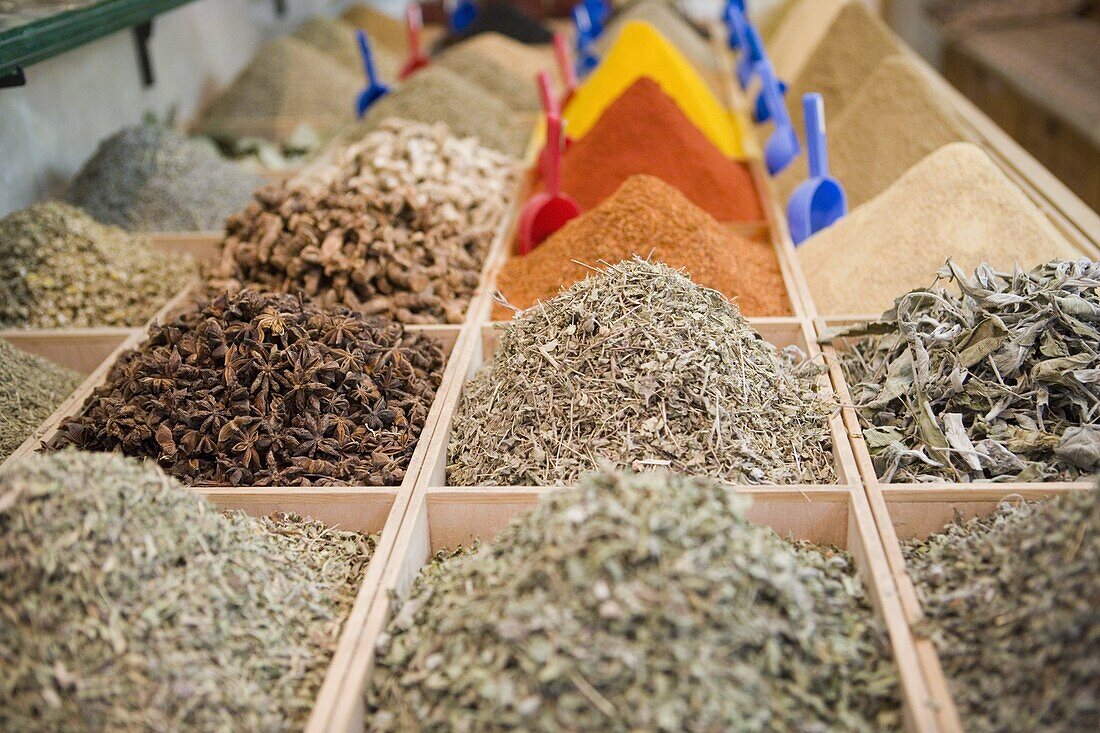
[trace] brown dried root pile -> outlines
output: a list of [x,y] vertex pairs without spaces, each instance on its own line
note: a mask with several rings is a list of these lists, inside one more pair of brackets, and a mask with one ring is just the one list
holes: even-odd
[[325,305],[341,304],[368,314],[385,315],[406,323],[460,323],[477,283],[488,248],[505,212],[515,173],[514,161],[467,138],[455,138],[443,127],[391,120],[346,151],[339,160],[300,185],[262,188],[244,210],[228,219],[220,264],[212,272],[214,285],[228,289],[244,287],[265,291],[300,293]]
[[676,472],[711,475],[731,483],[826,483],[835,481],[827,416],[835,409],[816,382],[820,367],[806,362],[796,348],[780,351],[761,339],[731,302],[665,265],[635,258],[606,268],[552,299],[523,312],[505,326],[493,361],[468,384],[455,420],[449,449],[448,482],[459,485],[549,485],[570,483],[605,460],[628,467],[665,466]]
[[323,310],[296,297],[242,291],[216,299],[164,326],[154,326],[142,347],[125,353],[111,370],[106,384],[95,391],[78,415],[62,423],[59,442],[94,451],[120,451],[128,455],[151,458],[184,483],[240,486],[301,485],[398,485],[402,481],[441,380],[443,357],[437,345],[424,336],[406,333],[400,324],[366,318],[343,307]]

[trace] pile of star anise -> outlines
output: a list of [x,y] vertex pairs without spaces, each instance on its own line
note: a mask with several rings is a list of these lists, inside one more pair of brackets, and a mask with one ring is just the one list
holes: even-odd
[[242,292],[222,295],[164,325],[153,325],[146,343],[118,359],[105,384],[94,392],[77,416],[63,422],[58,444],[153,458],[171,474],[190,484],[243,486],[310,485],[398,485],[402,480],[440,383],[444,358],[438,346],[425,336],[409,333],[398,323],[373,319],[343,307],[322,309],[295,296]]

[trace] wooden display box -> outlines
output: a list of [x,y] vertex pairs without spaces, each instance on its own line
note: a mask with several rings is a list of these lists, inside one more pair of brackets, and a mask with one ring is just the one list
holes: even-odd
[[900,542],[925,539],[953,522],[991,514],[1003,500],[1034,500],[1050,498],[1069,492],[1089,490],[1088,486],[1076,486],[1061,484],[984,484],[979,485],[953,485],[885,486],[873,492],[869,499],[882,540],[885,554],[898,591],[898,599],[907,623],[912,631],[913,642],[937,718],[939,730],[961,733],[964,728],[934,643],[922,629],[925,618],[915,587],[907,571]]
[[[363,731],[364,713],[362,691],[374,669],[378,639],[395,611],[395,599],[406,597],[421,567],[441,548],[490,540],[515,517],[535,504],[541,495],[555,489],[544,487],[427,487],[416,491],[386,568],[376,602],[369,615],[360,645],[345,678],[346,686],[325,725],[308,731]],[[912,731],[934,730],[934,713],[879,542],[873,519],[859,488],[837,488],[739,487],[730,489],[753,497],[750,520],[771,527],[783,536],[838,546],[850,552],[876,613],[885,626],[901,678],[906,729]]]

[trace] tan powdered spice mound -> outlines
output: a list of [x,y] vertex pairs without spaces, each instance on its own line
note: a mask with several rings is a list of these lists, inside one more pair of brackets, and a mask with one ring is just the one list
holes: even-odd
[[544,70],[549,72],[554,80],[560,79],[557,69],[557,65],[552,51],[543,46],[533,46],[519,42],[501,34],[493,32],[482,33],[462,42],[458,47],[474,52],[504,67],[521,82],[533,84],[538,73]]
[[903,52],[903,45],[875,13],[859,2],[850,2],[842,8],[829,28],[823,40],[815,49],[799,72],[788,76],[789,89],[786,95],[787,106],[791,117],[800,133],[803,128],[802,96],[806,93],[817,92],[822,94],[826,108],[836,115],[847,105],[862,85],[885,58]]
[[824,38],[830,27],[842,9],[846,0],[794,0],[774,11],[781,14],[781,19],[769,33],[764,35],[768,53],[778,76],[786,81],[795,78],[805,66],[811,55]]
[[482,88],[489,95],[496,96],[508,105],[510,109],[519,113],[538,113],[542,108],[540,97],[535,77],[525,80],[517,79],[506,64],[488,58],[463,43],[452,46],[435,56],[433,64],[446,68]]
[[[683,269],[696,283],[719,292],[737,303],[744,316],[783,316],[792,313],[776,254],[770,244],[752,241],[732,233],[670,185],[652,176],[639,175],[630,177],[603,203],[565,226],[527,256],[510,258],[498,275],[497,288],[512,305],[523,310],[557,295],[560,290],[588,277],[600,263],[614,264],[636,255]],[[498,303],[493,311],[495,320],[508,320],[514,312]]]
[[798,248],[797,252],[818,310],[824,315],[878,313],[892,307],[894,299],[915,288],[926,287],[934,280],[936,271],[949,257],[962,271],[969,271],[986,261],[998,270],[1010,269],[1016,262],[1026,269],[1053,259],[1075,259],[1083,256],[1059,234],[1030,200],[1003,174],[980,148],[969,143],[953,143],[930,155],[883,192]]
[[[304,23],[291,35],[339,61],[342,65],[365,81],[362,58],[359,50],[355,26],[343,20],[317,16]],[[395,82],[402,61],[391,51],[371,39],[372,56],[377,72],[385,82]]]
[[[407,33],[404,23],[397,18],[363,4],[357,4],[348,7],[342,14],[341,18],[355,27],[363,29],[368,33],[372,44],[372,50],[380,46],[384,47],[402,59],[408,54]],[[422,48],[429,48],[422,36]]]
[[[879,194],[908,170],[937,149],[952,142],[967,141],[970,137],[951,107],[931,85],[918,66],[906,56],[898,55],[885,60],[840,113],[827,118],[830,172],[845,186],[849,207],[853,209]],[[795,188],[807,178],[806,156],[799,156],[776,180],[782,201],[786,202]]]
[[295,38],[285,37],[263,44],[249,63],[220,95],[209,104],[197,124],[196,132],[223,140],[254,136],[281,143],[300,124],[308,125],[323,134],[354,119],[354,103],[364,84],[361,76],[353,73],[332,57]]

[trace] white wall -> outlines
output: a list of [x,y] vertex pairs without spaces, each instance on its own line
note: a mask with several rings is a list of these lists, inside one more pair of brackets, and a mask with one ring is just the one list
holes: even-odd
[[150,50],[156,85],[143,89],[132,31],[124,30],[26,69],[27,85],[19,88],[0,89],[0,217],[58,192],[94,150],[99,141],[126,125],[138,122],[147,110],[161,117],[174,108],[177,120],[186,121],[194,115],[201,100],[228,81],[244,65],[261,42],[277,34],[290,32],[301,20],[319,12],[335,14],[348,0],[286,0],[287,17],[277,19],[272,0],[197,0],[154,19]]

